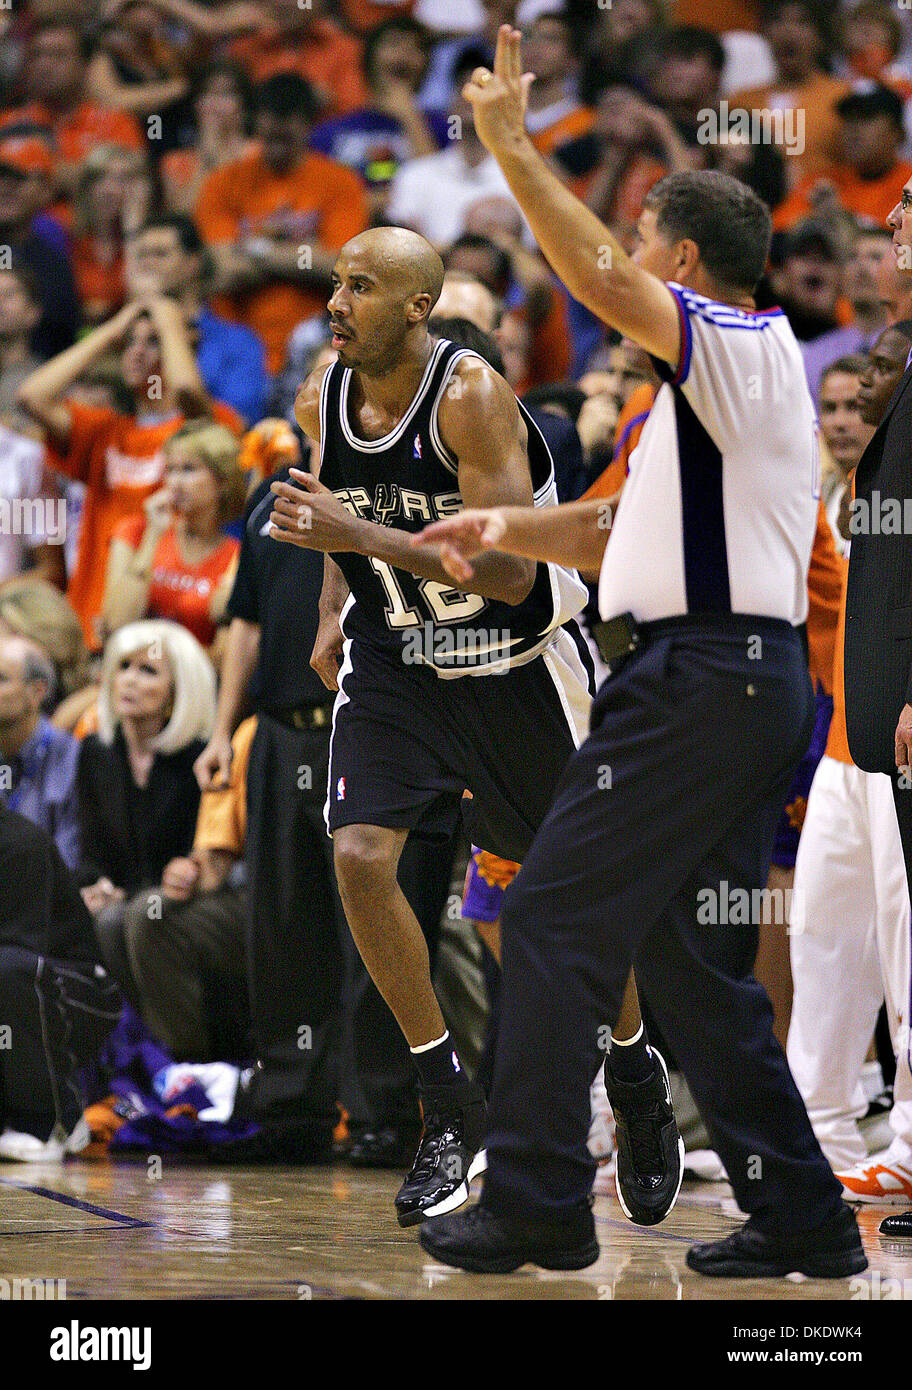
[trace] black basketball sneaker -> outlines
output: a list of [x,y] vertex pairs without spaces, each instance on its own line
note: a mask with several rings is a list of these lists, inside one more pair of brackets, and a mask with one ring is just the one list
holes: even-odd
[[395,1199],[396,1212],[400,1226],[409,1227],[429,1218],[454,1211],[467,1201],[471,1180],[484,1169],[484,1153],[481,1147],[486,1118],[486,1103],[481,1088],[473,1085],[459,1086],[447,1085],[421,1088],[423,1127],[415,1160]]
[[627,1217],[638,1225],[654,1225],[665,1219],[675,1205],[683,1176],[684,1145],[679,1133],[672,1103],[667,1067],[660,1053],[651,1048],[656,1064],[652,1077],[638,1083],[620,1082],[611,1074],[609,1053],[604,1066],[605,1085],[616,1123],[617,1164],[615,1181],[618,1198]]

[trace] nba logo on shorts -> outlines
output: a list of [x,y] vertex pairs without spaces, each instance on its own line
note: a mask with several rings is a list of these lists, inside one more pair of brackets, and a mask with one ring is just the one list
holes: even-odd
[[420,435],[416,434],[413,447],[413,458],[422,459],[422,452]]
[[338,777],[337,786],[337,800],[341,801],[345,799],[345,776]]

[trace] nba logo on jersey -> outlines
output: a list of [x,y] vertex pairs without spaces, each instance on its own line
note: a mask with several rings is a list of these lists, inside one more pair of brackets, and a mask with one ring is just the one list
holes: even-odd
[[345,798],[345,776],[338,777],[337,786],[337,800],[342,802]]
[[456,1073],[461,1073],[461,1067],[455,1049],[452,1053],[452,1062],[454,1069]]
[[422,451],[420,435],[416,434],[413,447],[413,458],[422,459]]

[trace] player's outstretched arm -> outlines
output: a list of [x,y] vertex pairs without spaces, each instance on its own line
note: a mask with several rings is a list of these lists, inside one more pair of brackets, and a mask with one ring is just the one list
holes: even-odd
[[543,254],[570,292],[599,318],[653,354],[677,368],[680,343],[679,320],[674,298],[663,281],[634,264],[606,226],[563,183],[534,147],[524,127],[525,104],[532,74],[522,74],[519,32],[504,24],[499,31],[493,75],[486,69],[477,69],[462,93],[472,104],[476,129],[483,144],[495,156]]
[[471,587],[478,559],[493,550],[577,569],[587,578],[595,578],[599,571],[612,520],[611,506],[603,499],[594,498],[545,508],[507,506],[483,509],[469,509],[431,524],[412,539],[416,545],[434,541],[439,544],[441,561],[451,578],[461,587]]
[[[504,380],[479,358],[460,363],[437,413],[441,437],[457,459],[460,492],[469,506],[532,504],[532,484],[528,466],[526,430],[513,393]],[[412,545],[412,533],[359,518],[313,476],[292,468],[293,483],[274,482],[271,488],[276,498],[270,520],[272,538],[325,552],[353,552],[374,557],[417,575],[449,586],[452,577],[442,563],[437,544]],[[499,552],[483,555],[474,567],[470,591],[514,605],[525,599],[535,580],[534,562]]]

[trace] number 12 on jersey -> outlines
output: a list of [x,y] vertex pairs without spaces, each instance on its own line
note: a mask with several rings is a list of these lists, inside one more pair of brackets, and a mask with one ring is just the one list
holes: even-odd
[[[465,593],[426,578],[417,580],[418,589],[434,622],[443,624],[475,617],[486,607],[487,600],[480,595]],[[373,556],[368,556],[370,563],[382,583],[386,596],[386,619],[390,629],[397,630],[420,625],[423,619],[416,606],[408,604],[394,570],[388,563]]]

